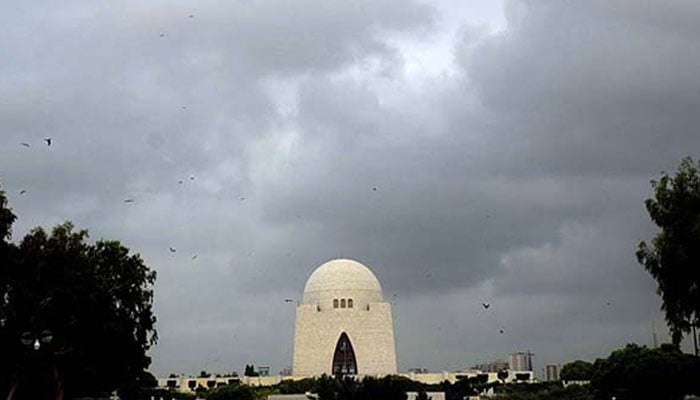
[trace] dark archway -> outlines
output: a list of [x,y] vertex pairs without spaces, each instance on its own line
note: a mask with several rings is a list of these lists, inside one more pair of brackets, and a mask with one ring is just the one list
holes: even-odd
[[351,343],[346,333],[344,331],[338,340],[334,354],[332,368],[332,375],[356,375],[358,372],[355,354]]

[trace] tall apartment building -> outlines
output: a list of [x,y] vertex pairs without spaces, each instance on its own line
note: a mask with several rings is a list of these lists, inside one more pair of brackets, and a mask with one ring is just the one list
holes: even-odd
[[509,365],[511,370],[516,371],[533,371],[533,364],[532,359],[534,354],[529,351],[525,352],[518,352],[510,354],[509,359]]
[[550,364],[551,365],[546,365],[545,372],[545,380],[548,381],[556,381],[560,380],[559,377],[559,370],[558,365]]

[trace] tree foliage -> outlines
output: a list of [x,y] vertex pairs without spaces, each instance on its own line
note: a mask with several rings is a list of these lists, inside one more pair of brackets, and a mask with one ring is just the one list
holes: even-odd
[[[5,399],[14,387],[14,399],[32,399],[51,398],[50,394],[64,389],[65,397],[101,394],[148,379],[144,372],[151,362],[145,351],[156,341],[155,318],[152,312],[154,272],[149,270],[140,257],[116,241],[101,240],[93,244],[86,243],[87,231],[75,231],[71,222],[54,227],[50,234],[36,227],[17,244],[4,241],[0,270],[0,352],[2,359],[0,370],[0,397]],[[4,196],[0,193],[0,223],[14,220],[13,216],[8,217]],[[10,226],[2,225],[3,232],[9,232]]]
[[316,384],[316,380],[313,378],[307,378],[299,380],[286,379],[281,381],[279,385],[279,390],[281,394],[296,394],[310,392],[312,391]]
[[546,383],[526,384],[513,384],[501,386],[497,398],[500,400],[592,400],[593,396],[587,386],[572,385],[565,388],[559,383],[553,382]]
[[591,386],[596,397],[600,399],[609,399],[613,396],[622,399],[654,400],[659,399],[682,399],[684,395],[700,393],[700,358],[682,353],[676,346],[668,344],[664,345],[657,349],[651,349],[633,344],[629,344],[624,348],[615,351],[606,359],[599,359],[594,362],[591,380]]
[[696,165],[691,158],[684,158],[680,164],[674,178],[664,172],[659,180],[651,182],[655,196],[645,201],[646,208],[652,220],[661,230],[652,240],[650,245],[643,241],[639,244],[637,255],[639,261],[658,283],[657,292],[661,295],[666,320],[671,330],[673,342],[678,345],[684,334],[688,333],[693,325],[697,326],[700,321],[700,162]]
[[249,364],[246,364],[244,372],[244,376],[255,377],[259,376],[259,373],[255,371],[255,368],[253,364],[247,365]]
[[564,381],[586,381],[591,379],[592,374],[592,370],[593,364],[589,362],[581,360],[577,360],[570,363],[565,364],[562,368],[560,374],[560,379]]
[[316,380],[316,384],[314,390],[320,400],[406,400],[407,396],[406,392],[419,390],[423,386],[406,378],[395,376],[387,376],[380,378],[366,377],[360,381],[348,376],[338,377],[331,377],[324,375]]
[[254,400],[255,396],[254,392],[249,386],[245,385],[227,385],[211,390],[207,395],[207,400]]

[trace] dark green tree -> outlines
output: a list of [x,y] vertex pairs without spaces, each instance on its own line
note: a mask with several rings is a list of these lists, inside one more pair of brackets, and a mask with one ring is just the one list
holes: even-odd
[[654,400],[659,399],[682,399],[684,395],[700,393],[700,358],[682,353],[676,346],[669,344],[663,345],[657,349],[651,349],[630,343],[626,347],[612,352],[607,359],[597,359],[593,365],[593,373],[591,379],[591,386],[596,397],[600,399],[609,399],[614,396],[620,399]]
[[[700,321],[700,163],[696,164],[689,157],[682,160],[674,177],[664,172],[659,180],[650,181],[654,191],[654,197],[645,201],[646,208],[652,220],[660,228],[660,232],[652,239],[650,245],[643,241],[639,245],[636,255],[639,261],[657,282],[657,291],[662,299],[662,309],[665,313],[666,320],[671,330],[673,343],[679,344],[683,336],[696,327]],[[696,355],[697,355],[697,336],[693,333]]]
[[507,379],[509,374],[507,370],[502,370],[497,373],[497,378],[503,383],[505,383],[506,378]]
[[12,225],[16,219],[16,217],[8,206],[6,197],[0,186],[0,243],[5,245],[9,244],[5,241],[10,239]]
[[152,307],[155,272],[149,270],[138,255],[132,254],[118,242],[101,240],[93,244],[86,243],[87,231],[75,231],[70,223],[59,225],[48,235],[42,228],[35,228],[17,245],[6,241],[14,216],[8,212],[4,195],[0,192],[0,230],[4,233],[0,251],[0,355],[0,399],[51,399],[63,393],[65,398],[99,395],[149,380],[144,371],[151,364],[146,352],[156,339]]
[[255,377],[255,376],[259,376],[259,373],[255,371],[255,368],[253,364],[250,365],[246,364],[244,372],[244,376]]
[[577,360],[566,364],[562,367],[560,374],[560,379],[564,381],[586,381],[591,379],[592,374],[592,370],[593,364],[589,362],[581,360]]
[[254,392],[249,386],[245,385],[227,385],[212,390],[206,395],[207,400],[254,400],[255,396]]
[[281,381],[279,385],[279,390],[281,394],[297,394],[309,392],[313,391],[313,389],[316,383],[314,378],[307,378],[299,380],[286,379]]
[[416,400],[430,400],[433,399],[429,396],[428,395],[425,390],[421,388],[417,393]]
[[349,399],[371,400],[375,399],[390,400],[407,400],[407,391],[410,390],[411,381],[404,378],[393,376],[386,376],[381,378],[365,377],[358,388],[356,397],[342,397]]
[[324,374],[315,381],[314,391],[318,396],[318,400],[337,400],[341,399],[339,394],[341,390],[340,385],[338,379]]

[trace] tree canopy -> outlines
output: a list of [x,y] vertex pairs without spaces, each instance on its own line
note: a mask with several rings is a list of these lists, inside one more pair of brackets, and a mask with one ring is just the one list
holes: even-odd
[[664,172],[659,180],[650,181],[654,191],[654,197],[645,201],[646,208],[653,222],[660,228],[660,232],[652,239],[650,245],[643,241],[638,246],[637,257],[639,261],[658,283],[657,292],[661,296],[666,320],[671,330],[673,342],[677,345],[684,335],[700,322],[700,162],[696,164],[691,158],[684,158],[679,166],[677,173],[673,177]]
[[560,379],[564,381],[583,381],[590,380],[592,375],[592,368],[593,364],[589,362],[581,360],[577,360],[570,363],[565,364],[562,368],[560,374]]
[[654,400],[659,399],[682,399],[684,395],[700,393],[700,383],[697,378],[700,374],[700,358],[682,353],[676,346],[669,344],[663,345],[655,350],[634,344],[629,344],[625,347],[612,352],[608,358],[596,360],[593,366],[593,373],[591,379],[591,386],[596,397],[602,399],[609,399],[613,396],[622,399]]
[[88,233],[84,230],[76,231],[71,223],[58,224],[50,233],[36,227],[17,244],[7,241],[14,216],[7,206],[4,195],[0,190],[0,228],[3,232],[0,269],[0,353],[3,359],[0,368],[0,397],[18,399],[50,398],[49,393],[64,392],[66,397],[82,396],[106,393],[148,378],[144,372],[151,362],[145,351],[157,340],[152,307],[155,273],[148,268],[138,254],[133,254],[117,241],[100,240],[93,244],[87,243]]

